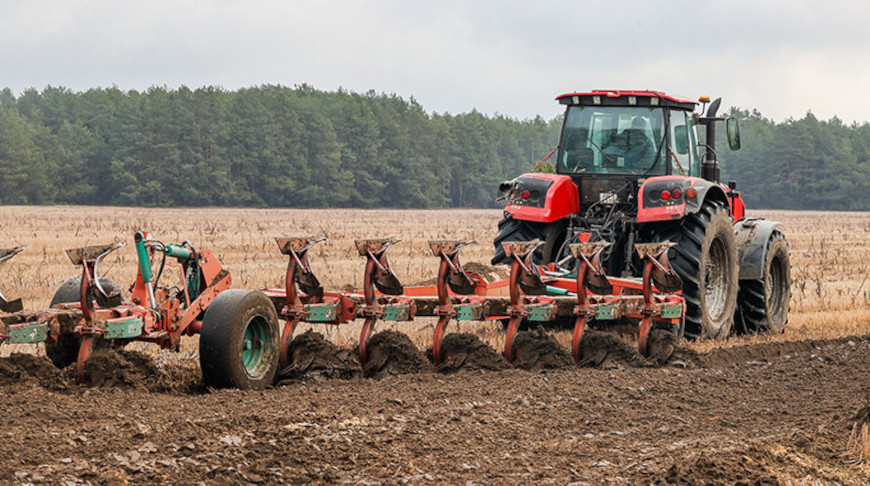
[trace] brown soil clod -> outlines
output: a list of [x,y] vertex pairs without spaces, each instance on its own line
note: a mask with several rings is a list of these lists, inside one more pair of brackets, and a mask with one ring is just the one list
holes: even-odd
[[55,390],[68,390],[68,385],[61,372],[46,357],[20,353],[12,353],[8,358],[0,359],[0,385],[12,385],[18,383],[34,382],[45,388]]
[[466,333],[451,333],[444,337],[441,344],[444,361],[436,367],[438,371],[447,373],[462,370],[489,370],[496,371],[508,368],[508,364],[502,355],[497,352],[491,347],[483,342],[475,335]]
[[816,351],[816,347],[826,341],[787,341],[718,348],[705,353],[699,353],[693,350],[683,347],[675,351],[674,358],[690,363],[699,367],[710,368],[718,368],[731,367],[750,362],[768,363],[773,359],[783,357],[801,355],[810,355]]
[[673,333],[659,329],[653,329],[650,334],[648,344],[649,356],[645,357],[640,354],[636,347],[623,340],[617,335],[611,332],[595,330],[587,330],[584,334],[581,344],[583,358],[579,366],[586,366],[608,368],[623,366],[636,367],[653,367],[666,365],[679,347],[679,339]]
[[663,366],[668,363],[680,345],[680,340],[674,333],[660,329],[653,329],[650,334],[648,344],[648,352],[647,362],[653,365],[659,366]]
[[668,470],[664,478],[657,483],[669,485],[735,485],[772,486],[780,484],[776,476],[768,472],[761,462],[751,459],[750,455],[758,457],[759,451],[750,450],[744,453],[732,452],[720,453],[715,455],[704,453],[698,458],[690,462],[675,462]]
[[516,358],[515,365],[520,368],[532,371],[537,371],[555,369],[562,369],[574,366],[573,358],[552,335],[541,329],[519,333],[514,339],[513,347]]
[[[146,389],[152,391],[165,391],[165,383],[164,372],[158,368],[152,359],[146,354],[136,351],[109,349],[95,352],[85,361],[84,366],[87,385],[91,387],[104,388]],[[70,373],[75,374],[75,364],[68,368]]]
[[392,375],[427,372],[433,370],[433,366],[417,348],[406,334],[391,330],[387,330],[374,335],[369,339],[367,347],[368,353],[368,361],[363,371],[366,377],[381,378]]
[[584,334],[581,343],[581,350],[583,358],[579,365],[583,366],[600,367],[606,368],[624,365],[637,367],[645,365],[645,360],[639,353],[636,348],[619,338],[616,334],[609,332],[587,329]]
[[337,346],[329,341],[321,334],[313,330],[309,330],[293,339],[289,346],[290,353],[293,358],[293,364],[281,373],[283,377],[294,379],[311,378],[318,380],[331,378],[348,379],[361,375],[361,368],[357,354],[351,350]]

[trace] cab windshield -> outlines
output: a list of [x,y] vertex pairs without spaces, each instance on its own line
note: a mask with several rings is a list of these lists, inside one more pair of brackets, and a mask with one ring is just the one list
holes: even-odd
[[664,154],[656,156],[661,153],[665,130],[663,108],[598,106],[570,106],[567,111],[561,138],[557,169],[559,173],[632,174],[665,175],[666,167]]

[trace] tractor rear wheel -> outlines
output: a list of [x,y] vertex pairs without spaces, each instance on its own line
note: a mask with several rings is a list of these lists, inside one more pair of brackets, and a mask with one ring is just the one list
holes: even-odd
[[495,254],[490,264],[510,264],[510,260],[506,255],[502,243],[516,241],[530,241],[536,239],[542,239],[545,243],[534,253],[535,261],[540,264],[546,264],[556,260],[565,238],[568,222],[564,219],[548,223],[540,223],[520,220],[507,216],[498,223],[499,232],[494,241]]
[[204,315],[200,341],[200,362],[205,385],[218,388],[261,389],[273,384],[279,365],[279,329],[277,312],[272,301],[261,292],[236,289],[222,291],[209,306]]
[[738,285],[738,268],[736,243],[731,218],[723,204],[714,202],[705,204],[699,212],[684,217],[678,225],[669,225],[656,232],[655,239],[659,241],[669,240],[677,244],[668,250],[668,257],[672,267],[680,277],[683,283],[682,295],[686,299],[685,336],[690,339],[705,338],[725,338],[731,333],[737,301]]
[[[81,340],[73,336],[62,335],[60,340],[53,342],[45,342],[46,355],[55,366],[62,369],[77,361]],[[50,308],[62,303],[80,303],[80,297],[81,275],[68,278],[58,287],[50,303]],[[121,290],[110,278],[100,277],[100,285],[110,294]],[[93,340],[96,345],[98,340]],[[62,334],[65,330],[61,329]]]
[[735,317],[736,329],[740,332],[748,334],[782,334],[788,321],[790,294],[790,267],[788,245],[783,234],[775,230],[768,242],[767,257],[763,274],[761,279],[741,280],[738,296],[738,309]]

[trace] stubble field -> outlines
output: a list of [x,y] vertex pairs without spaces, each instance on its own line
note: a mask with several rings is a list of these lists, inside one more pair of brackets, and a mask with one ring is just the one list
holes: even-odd
[[[683,344],[684,361],[660,369],[627,363],[540,373],[518,370],[409,375],[383,379],[301,380],[264,392],[204,391],[194,386],[159,393],[140,385],[83,390],[57,377],[0,367],[0,436],[6,436],[9,459],[0,482],[60,484],[196,483],[434,483],[724,484],[869,484],[867,432],[870,398],[870,213],[766,212],[750,213],[783,222],[790,245],[793,282],[790,321],[785,334]],[[103,274],[126,287],[136,274],[132,234],[145,229],[166,242],[189,240],[198,248],[211,249],[234,275],[234,288],[281,287],[286,261],[273,241],[275,236],[324,234],[329,240],[312,250],[312,266],[326,288],[360,287],[363,261],[351,247],[356,238],[396,236],[403,240],[390,251],[394,269],[405,285],[432,279],[438,267],[425,242],[430,239],[473,238],[480,243],[463,251],[463,261],[488,263],[500,210],[418,211],[85,208],[79,207],[4,207],[0,209],[0,246],[31,245],[0,272],[0,290],[8,297],[23,297],[26,310],[46,307],[58,283],[77,272],[62,250],[121,239],[128,245],[105,260]],[[178,355],[137,345],[178,380],[196,382],[196,340],[190,338]],[[429,345],[431,321],[387,326],[408,334],[421,351]],[[353,347],[359,324],[336,328],[315,327],[337,345]],[[498,324],[463,327],[500,351]],[[0,346],[0,357],[13,353],[44,354],[40,346]],[[556,337],[565,345],[570,338],[564,332]],[[623,334],[619,338],[630,344],[634,336]]]

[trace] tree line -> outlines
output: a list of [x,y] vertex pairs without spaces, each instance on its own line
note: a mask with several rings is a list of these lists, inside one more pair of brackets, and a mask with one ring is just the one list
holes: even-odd
[[211,88],[171,90],[155,87],[142,92],[111,88],[74,92],[60,87],[26,91],[17,98],[7,89],[0,93],[0,204],[87,204],[91,205],[422,208],[493,206],[497,182],[526,170],[557,143],[559,124],[541,119],[518,121],[503,116],[487,117],[476,111],[462,115],[427,114],[418,102],[387,94],[318,91],[310,87],[265,86],[234,91]]
[[[106,88],[78,92],[56,87],[27,90],[17,97],[8,89],[0,90],[0,204],[82,204],[91,205],[418,208],[467,207],[496,207],[497,183],[525,172],[557,145],[561,118],[518,120],[473,112],[462,114],[428,114],[417,101],[381,93],[326,92],[304,85],[295,87],[265,86],[229,91],[213,87],[168,89],[155,86],[143,92]],[[810,113],[801,119],[775,123],[754,111],[732,109],[731,114],[741,120],[743,150],[719,153],[725,176],[735,179],[750,207],[805,209],[870,210],[870,199],[861,193],[870,181],[870,126],[818,120]]]
[[[723,178],[736,181],[739,190],[750,208],[763,208],[817,210],[870,210],[870,124],[845,124],[836,117],[828,121],[819,120],[810,112],[799,120],[791,119],[778,123],[764,117],[756,110],[731,109],[730,115],[740,120],[742,147],[739,151],[730,152],[725,148],[718,149],[720,158],[723,162]],[[717,147],[727,147],[727,142],[717,140]]]

